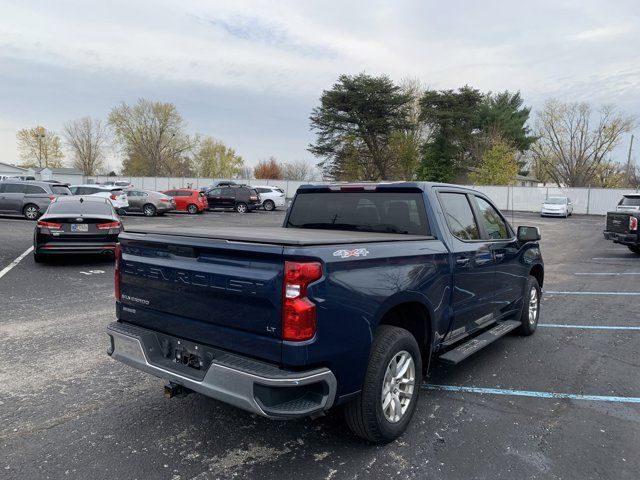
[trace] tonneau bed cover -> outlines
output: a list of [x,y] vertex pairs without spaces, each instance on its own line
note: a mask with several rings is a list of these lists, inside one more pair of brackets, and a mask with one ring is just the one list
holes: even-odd
[[297,246],[305,246],[356,243],[369,243],[403,241],[409,241],[432,240],[434,236],[422,235],[411,235],[391,233],[364,232],[323,229],[307,229],[272,227],[231,227],[211,229],[201,228],[190,228],[187,232],[175,226],[168,227],[155,227],[151,229],[127,228],[122,236],[129,234],[160,235],[167,235],[224,240],[236,242]]

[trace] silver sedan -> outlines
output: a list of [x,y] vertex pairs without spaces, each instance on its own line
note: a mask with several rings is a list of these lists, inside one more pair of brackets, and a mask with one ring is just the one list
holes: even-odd
[[148,190],[130,189],[125,191],[130,206],[126,208],[126,212],[141,212],[146,216],[151,217],[157,215],[161,215],[176,208],[175,200],[171,197],[162,193]]

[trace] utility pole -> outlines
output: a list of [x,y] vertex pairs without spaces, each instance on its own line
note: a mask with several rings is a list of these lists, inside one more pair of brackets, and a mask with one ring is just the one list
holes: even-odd
[[626,174],[627,178],[627,183],[630,187],[631,183],[631,156],[633,143],[634,139],[634,135],[632,133],[631,137],[628,155]]

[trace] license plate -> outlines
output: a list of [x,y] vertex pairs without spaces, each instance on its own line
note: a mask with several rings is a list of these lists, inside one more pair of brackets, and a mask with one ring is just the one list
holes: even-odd
[[71,224],[71,232],[88,232],[88,225],[86,224]]

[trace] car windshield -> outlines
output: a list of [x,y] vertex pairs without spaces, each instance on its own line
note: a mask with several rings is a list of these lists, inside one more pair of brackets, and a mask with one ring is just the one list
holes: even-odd
[[420,235],[429,235],[429,230],[422,195],[418,193],[386,192],[328,192],[326,193],[310,193],[298,194],[292,206],[289,218],[286,226],[290,228],[305,228],[349,230]]
[[620,204],[620,205],[629,206],[640,206],[640,196],[628,196],[630,197],[625,196],[622,200]]
[[563,197],[550,197],[544,202],[547,204],[562,205],[567,203],[567,199]]

